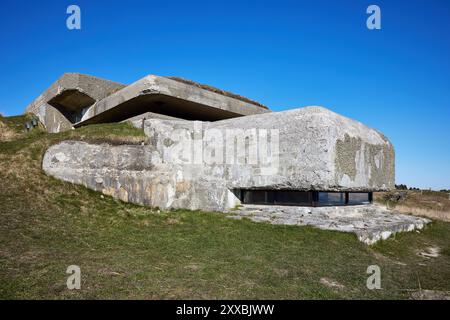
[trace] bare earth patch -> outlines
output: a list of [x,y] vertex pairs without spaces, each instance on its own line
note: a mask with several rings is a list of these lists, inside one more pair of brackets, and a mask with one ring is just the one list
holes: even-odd
[[429,258],[435,258],[440,256],[440,248],[436,247],[429,247],[425,249],[425,250],[418,253],[421,256]]
[[327,287],[337,289],[344,289],[345,287],[345,286],[336,281],[332,280],[328,278],[321,278],[319,282]]

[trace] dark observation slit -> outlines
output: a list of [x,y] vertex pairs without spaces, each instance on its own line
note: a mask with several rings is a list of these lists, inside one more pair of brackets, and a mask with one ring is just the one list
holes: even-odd
[[357,205],[368,204],[372,203],[372,192],[345,192],[323,191],[308,191],[286,190],[263,190],[241,189],[237,189],[233,191],[243,204],[279,205],[306,206],[334,206]]

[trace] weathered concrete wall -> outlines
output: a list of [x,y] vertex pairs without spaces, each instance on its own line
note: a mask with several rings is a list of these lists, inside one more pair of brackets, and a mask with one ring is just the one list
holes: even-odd
[[[387,190],[394,187],[394,152],[391,143],[381,134],[356,121],[340,116],[322,107],[309,107],[287,111],[250,116],[214,122],[151,119],[145,121],[144,130],[150,141],[146,146],[122,146],[94,145],[81,142],[65,142],[52,146],[45,154],[43,168],[49,174],[64,180],[83,185],[127,201],[165,208],[180,208],[214,210],[226,210],[241,203],[231,190],[248,188],[311,190],[341,190],[364,191]],[[234,156],[227,160],[227,144],[219,145],[219,136],[233,139]],[[268,151],[260,146],[266,136],[270,136]],[[257,140],[248,139],[256,131]],[[135,125],[140,128],[143,121],[137,120]],[[271,157],[263,159],[269,152]],[[224,155],[219,162],[219,154]]]
[[[82,185],[92,189],[117,198],[123,201],[164,208],[180,208],[214,210],[223,208],[223,188],[210,188],[212,184],[204,185],[199,181],[191,177],[192,172],[183,172],[181,166],[160,163],[151,148],[138,145],[122,145],[118,146],[89,144],[84,142],[67,141],[50,147],[44,156],[43,167],[47,173],[63,180]],[[235,206],[238,202],[234,202],[231,206]],[[230,196],[234,196],[230,191]]]
[[394,150],[392,145],[385,136],[357,121],[342,116],[322,107],[308,107],[270,114],[257,115],[209,123],[206,128],[254,128],[272,130],[279,130],[279,165],[277,174],[271,175],[265,175],[255,181],[257,170],[251,174],[249,179],[240,175],[241,187],[272,187],[278,189],[316,190],[350,190],[354,191],[379,190],[386,190],[394,187]]
[[73,91],[79,92],[93,99],[93,101],[98,101],[108,96],[112,93],[124,87],[124,85],[107,80],[87,75],[75,73],[65,73],[44,92],[29,105],[26,107],[26,112],[32,113],[39,117],[40,120],[49,132],[57,132],[70,129],[73,125],[62,113],[48,103],[50,101],[56,97],[60,96],[66,92]]
[[30,110],[29,112],[34,114],[38,117],[40,121],[45,127],[48,132],[52,133],[56,133],[68,130],[72,128],[73,124],[59,111],[54,107],[44,102],[36,108]]

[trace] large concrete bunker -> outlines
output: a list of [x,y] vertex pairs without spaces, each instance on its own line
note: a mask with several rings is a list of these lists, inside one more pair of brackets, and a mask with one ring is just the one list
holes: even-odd
[[313,106],[278,112],[272,112],[257,102],[234,94],[179,78],[147,76],[127,86],[95,77],[71,73],[65,74],[46,91],[27,107],[27,111],[36,115],[49,132],[58,132],[90,124],[127,121],[144,131],[147,139],[140,145],[117,145],[89,143],[80,141],[64,141],[50,147],[45,153],[42,166],[47,174],[72,183],[80,184],[124,201],[161,208],[177,208],[209,210],[226,212],[236,219],[246,217],[254,221],[263,221],[277,224],[310,225],[325,229],[352,232],[362,241],[369,244],[388,237],[393,233],[421,228],[430,221],[420,218],[393,214],[372,204],[372,192],[394,189],[394,147],[383,134],[356,121],[342,116],[322,107]]

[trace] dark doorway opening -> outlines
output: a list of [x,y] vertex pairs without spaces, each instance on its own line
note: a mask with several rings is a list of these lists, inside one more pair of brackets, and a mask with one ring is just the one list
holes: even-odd
[[83,114],[84,110],[95,103],[96,101],[88,95],[78,90],[74,89],[65,90],[48,101],[48,105],[49,104],[54,107],[64,115],[70,122],[74,124],[81,121]]

